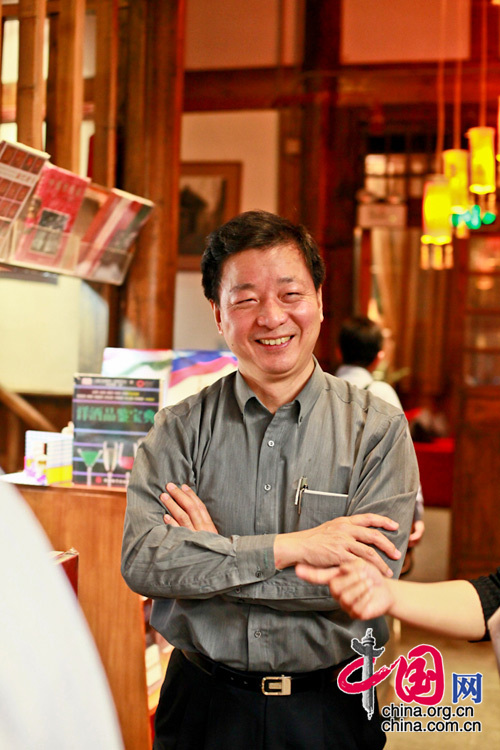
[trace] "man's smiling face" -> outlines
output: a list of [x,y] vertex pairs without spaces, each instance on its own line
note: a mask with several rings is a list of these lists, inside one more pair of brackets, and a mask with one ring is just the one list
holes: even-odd
[[312,353],[318,337],[323,316],[321,290],[316,291],[311,275],[298,248],[291,243],[264,249],[248,249],[230,256],[224,261],[219,292],[219,304],[212,303],[217,325],[229,346],[238,359],[240,372],[250,384],[258,383],[261,389],[278,382],[305,383],[312,373],[313,367]]

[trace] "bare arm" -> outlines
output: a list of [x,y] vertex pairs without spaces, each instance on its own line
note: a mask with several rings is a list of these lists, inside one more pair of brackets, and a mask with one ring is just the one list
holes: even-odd
[[479,597],[474,587],[468,581],[462,580],[433,583],[422,583],[388,580],[372,565],[361,560],[343,564],[337,568],[321,569],[306,565],[298,565],[296,571],[298,576],[312,583],[328,584],[332,595],[353,618],[368,619],[385,614],[389,614],[413,626],[422,628],[445,636],[470,640],[479,640],[485,635],[485,622]]

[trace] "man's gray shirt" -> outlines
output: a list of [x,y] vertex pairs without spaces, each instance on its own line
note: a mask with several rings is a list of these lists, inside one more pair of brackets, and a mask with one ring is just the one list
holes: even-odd
[[[385,560],[398,575],[412,522],[419,473],[404,414],[376,397],[326,373],[317,364],[312,376],[296,399],[272,415],[260,402],[237,371],[195,395],[158,413],[154,427],[139,448],[130,480],[123,544],[122,573],[131,589],[155,599],[151,623],[175,647],[199,652],[235,668],[257,671],[310,671],[339,663],[352,655],[351,638],[361,638],[370,625],[379,645],[388,640],[384,618],[369,622],[352,621],[331,596],[327,587],[314,586],[297,578],[293,567],[278,572],[274,563],[273,545],[276,534],[310,528],[339,516],[370,512],[388,516],[400,523],[398,532],[385,532],[402,552],[400,561]],[[166,526],[163,520],[165,509],[159,498],[167,482],[187,483],[205,503],[219,534]],[[307,477],[308,492],[302,495],[301,512],[296,502],[297,488],[302,477]]]

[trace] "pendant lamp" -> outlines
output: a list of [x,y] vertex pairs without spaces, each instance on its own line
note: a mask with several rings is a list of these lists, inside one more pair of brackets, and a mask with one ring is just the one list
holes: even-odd
[[463,214],[469,209],[468,169],[468,151],[458,148],[454,148],[443,151],[444,176],[448,179],[451,199],[451,210],[452,214],[457,215]]
[[491,127],[479,126],[468,129],[467,135],[469,139],[470,155],[470,191],[477,195],[484,195],[495,192],[496,188],[495,150],[494,145],[495,130]]
[[443,246],[451,243],[451,214],[452,202],[449,181],[444,175],[436,174],[428,177],[424,186],[424,191],[422,209],[423,232],[421,239],[422,245],[432,245]]

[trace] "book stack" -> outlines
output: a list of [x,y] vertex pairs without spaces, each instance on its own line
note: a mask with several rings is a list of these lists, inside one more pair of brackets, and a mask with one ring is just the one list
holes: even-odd
[[25,446],[24,469],[25,474],[41,485],[48,485],[56,483],[70,483],[72,478],[73,437],[69,434],[52,432],[27,430],[25,438]]

